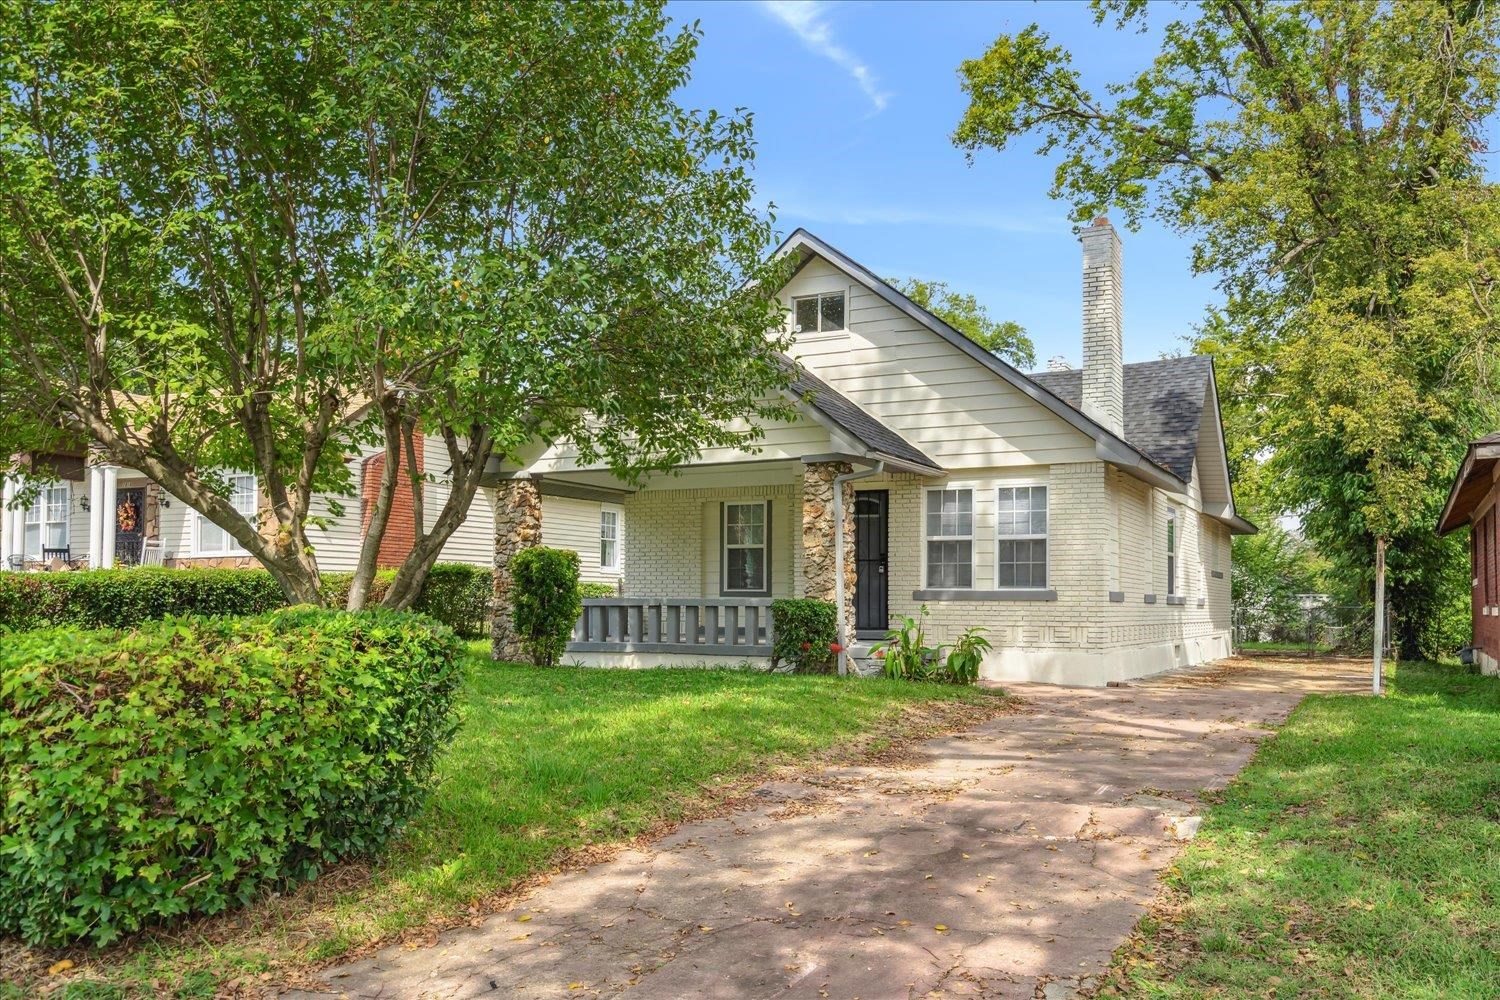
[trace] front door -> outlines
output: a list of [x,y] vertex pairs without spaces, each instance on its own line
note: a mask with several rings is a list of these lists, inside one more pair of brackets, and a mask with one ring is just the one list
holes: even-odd
[[139,565],[144,537],[145,507],[145,488],[132,488],[118,490],[115,516],[116,524],[115,564],[121,566]]
[[887,525],[888,491],[882,490],[858,491],[855,496],[855,542],[857,577],[855,607],[856,633],[872,632],[883,634],[888,628],[888,538]]

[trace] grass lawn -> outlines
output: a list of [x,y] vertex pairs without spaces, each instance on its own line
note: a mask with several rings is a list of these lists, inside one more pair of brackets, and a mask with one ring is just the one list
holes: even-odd
[[1402,664],[1391,678],[1388,697],[1309,696],[1208,813],[1200,833],[1170,874],[1162,911],[1142,921],[1136,939],[1116,956],[1114,983],[1104,992],[1146,997],[1358,997],[1491,998],[1500,996],[1500,680],[1432,664]]
[[1321,644],[1312,645],[1305,641],[1301,642],[1283,641],[1266,641],[1264,642],[1243,642],[1236,644],[1236,649],[1241,651],[1270,652],[1308,652],[1310,648],[1314,653],[1327,653],[1332,651],[1332,647]]
[[[1004,707],[996,694],[971,689],[870,679],[774,676],[748,671],[694,670],[621,671],[569,668],[542,669],[493,663],[476,643],[461,701],[462,727],[443,763],[434,799],[395,852],[374,868],[351,866],[328,873],[317,882],[229,917],[199,921],[170,933],[157,933],[102,954],[11,954],[7,966],[35,970],[66,956],[77,964],[60,996],[208,996],[241,980],[249,985],[405,932],[472,918],[538,873],[549,871],[572,850],[626,840],[688,816],[704,814],[779,765],[873,753],[889,742],[972,722]],[[0,995],[24,995],[58,980],[44,976],[0,986]]]

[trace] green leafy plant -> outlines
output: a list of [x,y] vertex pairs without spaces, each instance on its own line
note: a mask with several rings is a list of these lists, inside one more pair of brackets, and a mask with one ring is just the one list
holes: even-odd
[[456,729],[451,704],[461,677],[459,644],[450,630],[419,615],[385,611],[358,614],[297,607],[246,618],[168,618],[131,631],[60,629],[9,635],[0,647],[0,797],[6,804],[0,824],[0,933],[50,947],[83,939],[100,946],[157,922],[240,907],[268,887],[309,879],[330,862],[379,853],[424,803],[436,756]]
[[536,666],[553,666],[559,662],[581,612],[578,554],[573,551],[538,546],[520,550],[512,560],[513,586],[513,622],[523,650]]
[[[19,631],[66,626],[85,628],[133,628],[141,623],[173,615],[250,615],[264,613],[286,605],[282,589],[268,571],[260,569],[208,569],[124,568],[62,573],[0,573],[0,624]],[[492,577],[490,568],[463,564],[435,565],[412,609],[430,615],[464,637],[479,638],[486,632]],[[351,573],[329,573],[322,576],[322,591],[330,604],[341,605],[353,578]],[[372,581],[369,595],[378,603],[395,573],[385,570]]]
[[601,599],[617,597],[618,593],[616,586],[612,584],[602,582],[584,581],[579,584],[580,597],[585,598]]
[[967,628],[953,643],[943,663],[940,679],[948,683],[966,685],[975,683],[984,654],[993,647],[984,634],[988,630],[980,625]]
[[791,662],[793,673],[831,673],[837,664],[837,621],[835,605],[827,600],[799,598],[795,599],[776,599],[771,606],[771,618],[774,635],[771,669],[775,671],[781,662]]
[[900,626],[889,631],[885,643],[874,651],[874,656],[882,662],[882,672],[886,677],[898,679],[917,680],[927,679],[935,664],[941,657],[943,648],[928,646],[926,642],[925,623],[929,613],[927,605],[922,605],[918,617],[902,617]]

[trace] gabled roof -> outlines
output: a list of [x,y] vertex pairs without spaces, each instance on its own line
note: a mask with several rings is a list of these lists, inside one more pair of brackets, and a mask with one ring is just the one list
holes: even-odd
[[[1205,356],[1187,356],[1124,365],[1124,438],[1185,481],[1191,478],[1199,437],[1199,431],[1212,378],[1211,360]],[[1032,373],[1031,378],[1076,408],[1081,406],[1082,372],[1078,369]]]
[[782,358],[793,375],[791,393],[806,402],[832,423],[869,449],[873,457],[890,459],[919,471],[941,474],[942,470],[934,461],[887,426],[822,380],[788,358]]
[[1500,459],[1500,431],[1470,442],[1463,461],[1451,488],[1437,527],[1438,535],[1446,534],[1471,522],[1477,507],[1489,493],[1495,482],[1495,465]]
[[816,254],[842,270],[889,304],[962,351],[1039,404],[1094,440],[1099,458],[1159,487],[1176,491],[1183,490],[1187,482],[1120,436],[1116,435],[1015,368],[1005,362],[887,283],[872,271],[806,230],[799,228],[790,235],[776,251],[776,255],[794,252],[802,253],[804,262]]

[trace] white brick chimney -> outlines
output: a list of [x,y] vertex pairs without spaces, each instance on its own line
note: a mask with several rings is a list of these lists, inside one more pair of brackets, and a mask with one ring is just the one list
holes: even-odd
[[1082,230],[1080,238],[1083,249],[1083,364],[1081,403],[1083,412],[1116,435],[1123,435],[1122,281],[1121,244],[1115,229],[1106,217],[1099,217]]

